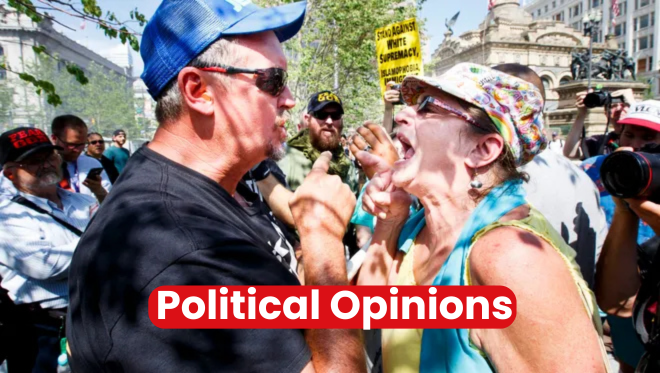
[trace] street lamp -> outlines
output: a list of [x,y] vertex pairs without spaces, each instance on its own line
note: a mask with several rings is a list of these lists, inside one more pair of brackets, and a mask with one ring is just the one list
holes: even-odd
[[587,13],[586,13],[582,20],[584,28],[584,35],[589,37],[588,74],[588,89],[591,88],[592,66],[593,36],[599,32],[600,23],[602,19],[602,13],[600,10],[592,9]]

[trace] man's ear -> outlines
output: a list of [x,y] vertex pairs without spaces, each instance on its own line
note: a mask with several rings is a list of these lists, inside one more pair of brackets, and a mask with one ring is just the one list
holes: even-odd
[[465,162],[468,167],[475,169],[490,165],[495,162],[503,151],[506,151],[503,138],[498,134],[489,134],[485,135],[481,135],[474,143],[474,145],[467,157]]
[[54,134],[51,134],[50,137],[52,143],[55,144],[56,144],[57,138]]
[[6,167],[2,169],[3,174],[7,179],[12,180],[14,179],[14,175],[13,171],[9,168]]
[[178,82],[179,89],[187,110],[191,110],[203,115],[212,115],[214,112],[214,92],[211,90],[207,80],[208,77],[197,69],[190,67],[186,67],[179,72],[178,77]]

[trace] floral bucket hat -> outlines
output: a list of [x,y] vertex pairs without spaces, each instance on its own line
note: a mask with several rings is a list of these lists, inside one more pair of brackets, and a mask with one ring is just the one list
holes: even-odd
[[409,105],[416,105],[420,97],[427,95],[426,91],[428,87],[433,87],[482,109],[486,112],[507,144],[515,159],[518,166],[528,163],[536,155],[545,149],[547,145],[547,141],[543,132],[543,110],[544,102],[540,91],[532,84],[524,80],[484,66],[470,63],[462,63],[455,66],[442,75],[436,78],[417,76],[409,76],[404,79],[401,89],[403,99]]

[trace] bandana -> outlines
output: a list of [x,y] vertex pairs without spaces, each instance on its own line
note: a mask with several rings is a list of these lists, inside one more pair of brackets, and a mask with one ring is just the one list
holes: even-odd
[[507,144],[515,159],[518,166],[523,165],[530,161],[547,146],[547,140],[543,132],[543,110],[544,102],[540,91],[533,84],[505,73],[472,63],[460,63],[436,79],[419,76],[407,76],[403,82],[401,89],[403,99],[409,105],[414,105],[418,103],[419,98],[425,96],[425,90],[430,86],[441,90],[453,96],[483,109],[488,115]]

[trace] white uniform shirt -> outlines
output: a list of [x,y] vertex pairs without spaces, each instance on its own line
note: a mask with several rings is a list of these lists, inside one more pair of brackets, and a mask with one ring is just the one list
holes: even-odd
[[68,271],[74,250],[78,243],[79,237],[46,214],[42,214],[10,200],[14,195],[19,194],[43,209],[83,231],[98,208],[98,203],[95,198],[57,188],[63,206],[61,210],[51,201],[18,191],[0,174],[0,275],[2,279],[1,286],[9,292],[9,296],[16,304],[39,303],[42,308],[49,309],[68,307]]
[[[71,184],[73,191],[96,198],[92,191],[83,184],[90,170],[94,168],[102,168],[101,163],[97,160],[82,153],[75,162],[67,162],[67,168],[70,176]],[[102,171],[101,176],[102,180],[101,183],[104,189],[108,192],[110,192],[112,185],[106,172]]]

